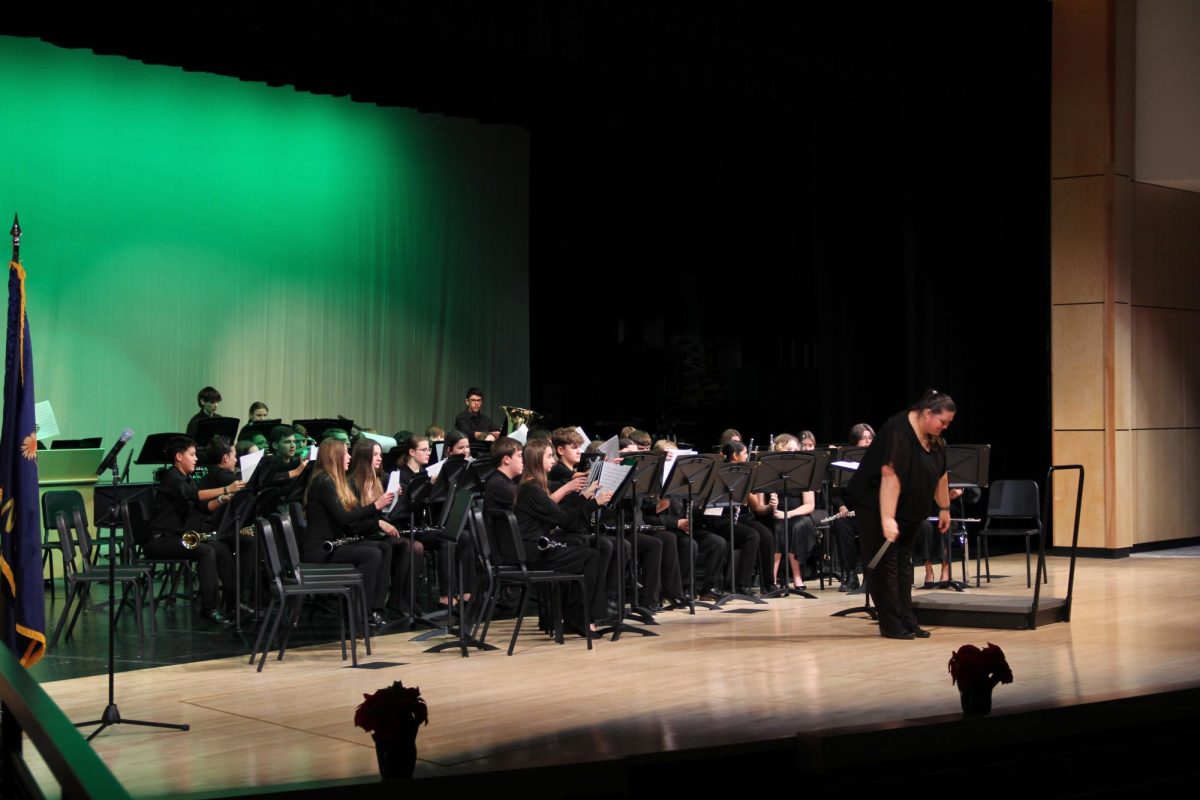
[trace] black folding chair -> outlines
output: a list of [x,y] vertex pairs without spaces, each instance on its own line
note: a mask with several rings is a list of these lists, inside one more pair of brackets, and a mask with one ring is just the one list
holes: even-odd
[[[989,489],[987,513],[983,528],[977,532],[978,542],[976,554],[976,586],[980,586],[980,557],[984,559],[987,581],[991,581],[988,541],[989,537],[1023,537],[1025,541],[1027,576],[1027,588],[1032,586],[1031,553],[1031,538],[1035,535],[1041,536],[1043,529],[1038,484],[1031,480],[998,480],[992,482]],[[1019,521],[1027,523],[1013,527],[992,527],[997,523],[1010,526]],[[1048,576],[1043,575],[1043,581],[1048,583]]]

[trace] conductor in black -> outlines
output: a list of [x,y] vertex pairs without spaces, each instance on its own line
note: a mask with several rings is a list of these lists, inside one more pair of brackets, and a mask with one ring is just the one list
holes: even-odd
[[919,627],[911,603],[913,580],[912,551],[923,521],[927,516],[932,497],[938,506],[938,530],[944,533],[950,526],[948,477],[944,442],[941,435],[953,420],[956,410],[955,402],[946,394],[930,388],[913,407],[892,417],[881,427],[848,487],[848,494],[858,519],[863,562],[868,565],[886,541],[891,543],[874,569],[867,569],[868,587],[876,602],[881,636],[902,639],[927,638],[930,634]]

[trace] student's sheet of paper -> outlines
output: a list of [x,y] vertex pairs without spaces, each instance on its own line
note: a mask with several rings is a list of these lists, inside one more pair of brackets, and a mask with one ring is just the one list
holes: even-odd
[[317,459],[319,451],[318,447],[313,446],[308,448],[307,459],[310,462],[315,462]]
[[667,482],[671,472],[675,460],[680,457],[696,455],[698,451],[692,450],[666,450],[661,480],[664,487]]
[[435,457],[437,461],[441,461],[443,457],[444,441],[440,441],[435,443]]
[[526,424],[522,423],[519,428],[508,434],[509,437],[517,441],[522,445],[526,444],[528,435],[528,428]]
[[61,433],[53,411],[49,401],[42,401],[35,404],[35,427],[37,439],[45,442]]
[[400,496],[400,472],[398,469],[392,471],[389,475],[388,482],[385,490],[385,494],[390,492],[394,494],[392,501],[387,507],[384,512],[385,514],[391,512],[395,506]]
[[628,466],[601,461],[596,463],[602,464],[599,480],[600,484],[600,490],[611,491],[615,492],[628,473],[633,469],[632,466]]
[[620,454],[620,450],[619,437],[615,435],[599,446],[598,450],[604,454],[606,460],[612,460],[618,458]]
[[239,461],[242,481],[248,482],[265,454],[265,451],[260,450],[240,457]]
[[831,466],[851,471],[855,471],[860,467],[860,462],[848,461],[833,461]]
[[436,479],[447,462],[448,461],[443,460],[436,463],[428,465],[426,468],[426,472],[431,480]]
[[586,434],[581,426],[578,426],[575,430],[581,437],[583,441],[583,447],[586,448],[591,441]]

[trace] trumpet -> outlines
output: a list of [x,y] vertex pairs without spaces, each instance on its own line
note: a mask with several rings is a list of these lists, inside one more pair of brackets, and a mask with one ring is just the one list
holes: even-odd
[[207,532],[187,531],[182,534],[181,539],[182,546],[186,549],[195,549],[199,544],[208,542],[216,537],[216,532]]

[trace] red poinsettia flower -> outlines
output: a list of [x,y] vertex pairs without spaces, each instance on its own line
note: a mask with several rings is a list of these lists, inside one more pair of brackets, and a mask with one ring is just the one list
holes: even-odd
[[372,694],[364,694],[364,702],[355,710],[354,725],[381,737],[399,736],[406,733],[414,736],[419,725],[428,723],[428,709],[418,687],[405,688],[400,680]]
[[982,650],[976,646],[968,644],[962,646],[952,654],[948,666],[952,679],[952,684],[957,684],[962,691],[978,685],[988,685],[993,687],[998,683],[1008,684],[1013,682],[1013,674],[1001,649],[996,644],[988,643],[987,647]]

